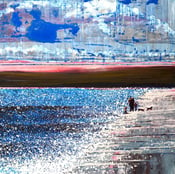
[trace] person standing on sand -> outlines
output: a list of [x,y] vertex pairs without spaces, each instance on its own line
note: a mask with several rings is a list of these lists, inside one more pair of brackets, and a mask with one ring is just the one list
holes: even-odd
[[135,100],[134,105],[134,109],[136,112],[138,108],[138,104]]
[[124,107],[123,115],[124,114],[128,114],[127,109],[127,107]]
[[134,98],[130,96],[128,100],[129,108],[130,106],[130,111],[134,111],[134,108],[135,102]]

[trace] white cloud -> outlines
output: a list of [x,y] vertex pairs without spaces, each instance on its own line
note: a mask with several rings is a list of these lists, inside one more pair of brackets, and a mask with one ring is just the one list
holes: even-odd
[[92,16],[94,16],[107,13],[115,12],[116,8],[116,0],[110,0],[112,1],[106,0],[95,0],[88,2],[84,3],[84,9],[85,9],[84,11]]
[[139,9],[137,8],[133,8],[132,10],[134,14],[139,15]]

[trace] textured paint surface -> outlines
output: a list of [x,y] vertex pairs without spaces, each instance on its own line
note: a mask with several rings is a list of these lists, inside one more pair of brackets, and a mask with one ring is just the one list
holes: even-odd
[[[64,174],[68,173],[79,174],[96,173],[117,174],[154,174],[160,173],[165,174],[175,173],[174,141],[175,143],[174,133],[175,93],[159,90],[158,95],[155,90],[140,87],[154,86],[161,87],[175,87],[175,81],[175,45],[175,17],[174,13],[175,5],[175,0],[13,0],[0,0],[0,127],[0,174]],[[140,111],[136,111],[122,116],[123,108],[130,107],[128,101],[129,96],[133,96]],[[145,97],[140,97],[149,90]],[[63,88],[53,88],[58,86]],[[118,88],[123,86],[128,88]]]
[[[0,112],[1,130],[0,135],[2,138],[0,144],[0,173],[3,174],[40,174],[67,174],[80,162],[78,158],[82,158],[87,146],[95,142],[96,137],[100,136],[99,132],[108,122],[116,120],[118,117],[114,114],[110,114],[115,111],[121,114],[123,105],[128,102],[127,101],[128,96],[133,95],[137,97],[149,89],[92,89],[70,88],[21,88],[15,89],[0,88]],[[75,174],[78,172],[72,172]]]
[[73,0],[69,1],[65,0],[30,0],[4,1],[0,0],[0,60],[11,61],[49,62],[112,62],[165,61],[174,61],[175,57],[175,19],[174,15],[175,3],[173,0],[90,0]]

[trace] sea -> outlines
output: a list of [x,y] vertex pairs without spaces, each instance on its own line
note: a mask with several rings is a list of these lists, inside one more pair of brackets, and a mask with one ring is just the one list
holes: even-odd
[[0,174],[37,174],[42,173],[51,174],[65,174],[72,170],[78,162],[78,160],[85,152],[88,146],[91,145],[99,139],[99,132],[112,122],[117,122],[122,115],[124,106],[128,106],[127,100],[131,96],[137,100],[146,92],[150,90],[150,88],[111,88],[107,89],[99,88],[1,88],[0,91]]

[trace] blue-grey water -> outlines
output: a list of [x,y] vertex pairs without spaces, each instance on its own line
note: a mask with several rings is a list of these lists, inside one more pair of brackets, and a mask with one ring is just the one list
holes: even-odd
[[44,173],[65,173],[70,169],[81,155],[88,144],[93,142],[93,138],[97,136],[99,131],[108,123],[118,119],[121,115],[123,109],[127,104],[128,97],[132,95],[136,99],[149,89],[137,88],[100,89],[68,88],[1,88],[0,91],[0,158],[0,174],[33,173]]

